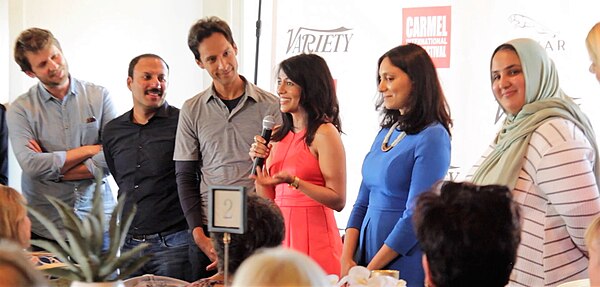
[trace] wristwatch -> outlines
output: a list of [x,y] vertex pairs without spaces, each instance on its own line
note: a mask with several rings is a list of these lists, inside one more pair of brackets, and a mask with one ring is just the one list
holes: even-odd
[[298,189],[299,187],[299,183],[300,179],[296,176],[294,176],[292,182],[288,184],[288,186],[294,188],[294,189]]

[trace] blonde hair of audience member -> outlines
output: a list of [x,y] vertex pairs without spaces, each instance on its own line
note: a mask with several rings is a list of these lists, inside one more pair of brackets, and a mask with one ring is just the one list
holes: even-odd
[[31,226],[31,222],[27,215],[27,211],[25,207],[26,202],[23,196],[19,192],[12,188],[4,185],[0,185],[0,239],[7,239],[19,244],[22,248],[26,248],[30,246]]
[[600,215],[592,221],[586,230],[585,235],[585,243],[588,248],[589,254],[588,271],[590,282],[590,286],[600,286]]
[[40,271],[36,270],[32,263],[28,260],[26,255],[16,243],[9,240],[0,240],[0,287],[46,287],[48,284],[43,277]]
[[236,273],[232,286],[236,287],[251,286],[330,286],[326,275],[316,262],[306,255],[294,250],[280,247],[276,248],[264,249],[256,253],[244,261]]
[[589,68],[590,72],[596,75],[597,80],[600,81],[600,22],[597,22],[591,29],[588,34],[586,38],[586,45],[590,58],[592,62]]

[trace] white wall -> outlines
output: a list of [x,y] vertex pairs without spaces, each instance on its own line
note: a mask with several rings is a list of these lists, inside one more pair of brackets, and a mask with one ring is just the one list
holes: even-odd
[[[131,95],[126,86],[127,70],[129,62],[133,57],[143,53],[155,53],[164,58],[170,67],[170,83],[167,102],[180,108],[184,101],[209,86],[212,79],[195,64],[193,55],[187,46],[187,35],[190,27],[196,20],[208,16],[217,16],[229,22],[239,49],[240,72],[253,80],[255,42],[253,29],[246,31],[246,27],[253,27],[257,12],[258,0],[243,1],[239,0],[178,0],[174,1],[152,0],[105,0],[101,1],[87,0],[0,0],[0,54],[5,56],[0,58],[0,102],[12,101],[38,81],[23,74],[13,59],[13,48],[15,39],[22,30],[32,27],[39,27],[51,30],[60,42],[69,65],[71,74],[75,77],[102,85],[108,88],[119,113],[129,110],[132,106]],[[20,190],[20,170],[11,150],[10,173],[10,184]]]

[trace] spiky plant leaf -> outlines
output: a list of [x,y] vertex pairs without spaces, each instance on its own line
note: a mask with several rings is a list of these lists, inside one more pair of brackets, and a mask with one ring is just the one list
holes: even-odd
[[73,207],[66,204],[62,201],[55,197],[51,196],[45,196],[48,200],[55,208],[58,212],[63,222],[64,227],[73,230],[82,230],[81,220],[73,211]]
[[43,270],[44,272],[56,277],[70,279],[68,280],[75,281],[81,281],[85,280],[81,276],[79,272],[74,271],[62,268],[63,267],[52,267],[54,268],[50,268]]
[[120,280],[124,279],[131,274],[140,268],[153,257],[149,254],[147,254],[141,257],[140,256],[140,260],[129,260],[129,263],[120,269],[121,273],[117,276],[116,280]]
[[111,216],[109,231],[109,235],[111,239],[110,246],[110,252],[108,252],[107,256],[103,258],[107,261],[113,261],[117,256],[117,252],[124,243],[126,238],[127,231],[128,231],[134,216],[137,211],[137,207],[134,205],[132,208],[130,213],[125,216],[125,218],[122,218],[122,212],[124,208],[125,198],[125,193],[119,197],[118,203],[113,212]]
[[68,254],[72,253],[69,246],[64,239],[62,234],[52,221],[50,220],[44,215],[33,208],[29,206],[27,206],[28,211],[35,217],[36,217],[41,224],[45,226],[45,228],[49,231],[53,238],[60,246],[64,251],[64,253]]
[[92,217],[91,216],[84,218],[83,223],[84,229],[89,230],[91,233],[91,237],[87,240],[89,240],[88,245],[89,243],[90,253],[95,254],[101,254],[102,247],[104,238],[104,231],[103,226],[98,218]]
[[63,222],[64,228],[68,241],[64,239],[62,234],[53,222],[31,207],[27,208],[50,232],[58,244],[37,240],[32,240],[32,244],[40,247],[52,253],[65,264],[65,266],[48,269],[54,275],[74,280],[92,282],[101,282],[109,280],[119,280],[113,277],[117,269],[122,269],[120,278],[133,272],[149,260],[149,256],[138,257],[134,256],[148,246],[143,244],[119,256],[119,250],[124,244],[126,235],[137,209],[135,204],[129,214],[123,215],[125,199],[125,194],[119,197],[117,205],[112,212],[109,227],[110,245],[108,251],[102,253],[103,238],[105,222],[103,210],[102,189],[102,176],[97,176],[96,181],[96,188],[93,198],[93,208],[81,221],[77,216],[74,210],[57,198],[48,198],[57,210]]
[[103,193],[101,189],[101,188],[104,183],[101,176],[97,176],[96,179],[96,188],[93,199],[92,206],[90,213],[93,217],[99,220],[101,226],[104,226],[104,206]]
[[66,232],[68,241],[69,245],[70,244],[72,252],[70,255],[73,259],[80,267],[81,272],[82,272],[86,282],[91,282],[94,276],[90,265],[88,261],[89,255],[87,247],[84,240],[79,236],[73,232],[68,231]]
[[75,272],[79,272],[80,270],[79,266],[74,263],[69,257],[69,254],[64,251],[60,246],[54,243],[48,241],[42,240],[31,240],[31,244],[39,247],[44,249],[51,253],[58,258],[61,262],[65,264],[65,268]]
[[[128,261],[142,260],[135,257],[148,247],[148,243],[142,243],[127,251],[122,253],[120,256],[112,260],[106,260],[107,264],[101,267],[99,273],[102,275],[108,275],[118,268],[122,268],[125,265],[129,264]],[[120,271],[123,272],[123,270]]]

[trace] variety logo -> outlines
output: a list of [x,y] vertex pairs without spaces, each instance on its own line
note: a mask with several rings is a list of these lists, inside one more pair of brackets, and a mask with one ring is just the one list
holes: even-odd
[[313,53],[329,53],[348,52],[350,44],[354,34],[351,33],[352,29],[341,27],[329,30],[315,29],[300,27],[300,28],[288,30],[289,37],[286,54]]
[[460,174],[460,167],[451,165],[446,176],[446,180],[455,181],[457,181]]
[[429,54],[437,68],[450,68],[451,18],[451,6],[445,6],[443,7],[430,7],[408,8],[403,8],[404,32],[404,43],[413,43],[422,46]]

